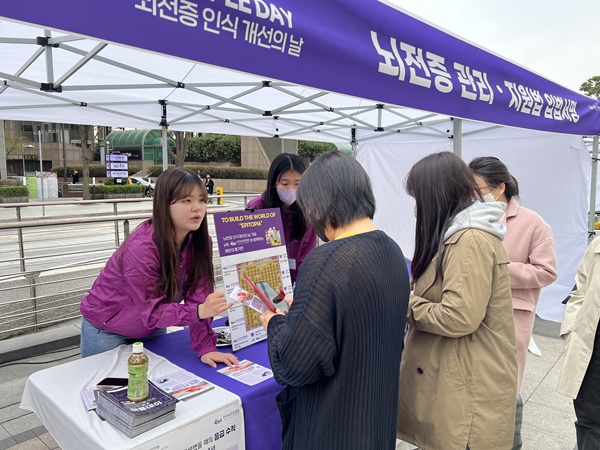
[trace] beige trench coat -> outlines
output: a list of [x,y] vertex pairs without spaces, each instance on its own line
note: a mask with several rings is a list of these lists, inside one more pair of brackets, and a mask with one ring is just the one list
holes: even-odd
[[561,372],[558,385],[558,391],[574,399],[576,398],[590,361],[594,345],[595,335],[600,318],[600,237],[597,237],[590,243],[581,263],[576,278],[577,287],[567,305],[560,333],[565,340],[564,362]]
[[500,239],[481,230],[467,229],[458,232],[446,240],[441,276],[436,275],[437,256],[418,280],[410,300],[409,319],[410,327],[401,365],[399,398],[398,437],[425,450],[464,450],[468,443],[473,450],[510,449],[513,441],[517,390],[517,369],[512,301],[507,265],[509,261]]

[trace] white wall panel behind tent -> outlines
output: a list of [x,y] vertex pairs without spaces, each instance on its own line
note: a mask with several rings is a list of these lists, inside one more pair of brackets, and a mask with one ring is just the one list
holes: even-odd
[[[537,212],[549,223],[553,230],[557,252],[559,277],[556,282],[543,290],[537,313],[544,319],[562,322],[564,307],[561,303],[573,287],[575,274],[587,245],[587,214],[591,159],[581,137],[534,132],[508,128],[500,128],[463,138],[463,159],[467,162],[478,156],[496,156],[502,160],[519,182],[521,204]],[[452,151],[452,141],[438,140],[391,143],[366,143],[359,146],[358,159],[371,176],[377,201],[376,224],[398,242],[407,257],[411,258],[414,250],[414,232],[415,220],[413,212],[414,201],[404,190],[405,177],[414,163],[428,154],[440,151]]]

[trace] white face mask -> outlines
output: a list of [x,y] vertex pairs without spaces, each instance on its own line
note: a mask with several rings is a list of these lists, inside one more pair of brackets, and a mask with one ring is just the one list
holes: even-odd
[[277,193],[279,197],[282,202],[288,205],[292,205],[296,200],[296,193],[297,189],[277,189]]
[[489,193],[487,194],[482,196],[484,202],[488,203],[495,202],[496,200],[491,193]]
[[494,197],[493,193],[494,193],[496,189],[493,190],[493,191],[487,194],[482,196],[484,202],[494,202],[498,201],[498,197],[501,195],[499,193],[497,197]]

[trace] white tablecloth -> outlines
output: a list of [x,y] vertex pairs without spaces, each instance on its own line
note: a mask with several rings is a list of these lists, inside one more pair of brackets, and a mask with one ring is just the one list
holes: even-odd
[[[130,439],[107,422],[101,420],[94,411],[87,411],[81,397],[81,391],[95,387],[96,383],[106,377],[127,377],[127,360],[133,350],[130,344],[107,352],[40,371],[30,376],[25,387],[20,407],[36,414],[63,450],[125,449],[146,450],[186,450],[190,449],[245,450],[243,412],[240,397],[217,386],[211,390],[181,401],[177,405],[174,419],[154,429]],[[177,371],[178,367],[160,356],[145,350],[150,360],[149,377],[155,378]]]

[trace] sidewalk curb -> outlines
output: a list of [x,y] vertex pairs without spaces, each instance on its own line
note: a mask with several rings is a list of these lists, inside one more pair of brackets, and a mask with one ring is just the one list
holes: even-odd
[[79,345],[81,332],[80,327],[80,319],[74,319],[58,326],[44,329],[40,331],[20,336],[14,337],[0,341],[0,364],[44,354],[53,351],[65,348]]

